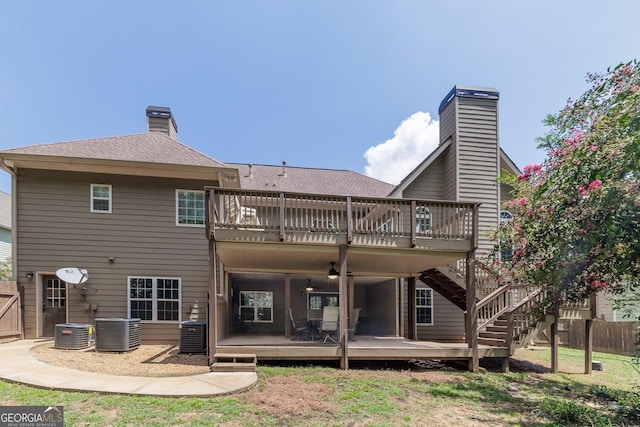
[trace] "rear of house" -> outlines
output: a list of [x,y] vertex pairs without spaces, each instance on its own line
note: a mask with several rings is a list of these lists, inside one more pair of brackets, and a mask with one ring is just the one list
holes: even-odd
[[[477,288],[472,269],[466,268],[477,253],[493,246],[484,233],[499,224],[501,192],[509,191],[494,180],[501,169],[515,174],[518,170],[498,146],[498,93],[493,89],[455,86],[440,106],[441,144],[397,187],[348,171],[242,164],[222,164],[178,142],[176,122],[169,109],[151,106],[147,111],[148,133],[28,147],[1,151],[4,167],[14,178],[15,277],[25,289],[25,337],[52,336],[55,324],[68,322],[91,323],[98,317],[142,318],[144,342],[178,343],[180,321],[193,320],[209,322],[209,353],[250,350],[265,358],[330,359],[429,358],[478,358],[474,318],[476,301],[495,288]],[[291,342],[294,319],[305,319],[309,335],[320,331],[324,307],[340,307],[337,345],[320,347]],[[62,282],[54,273],[61,267],[87,268],[90,278],[85,285],[75,286]],[[364,339],[350,346],[340,331],[357,331],[360,335],[376,339],[373,348],[363,348]],[[435,341],[461,344],[454,348],[427,348],[418,341]],[[485,348],[481,355],[505,357],[505,350]],[[335,268],[337,275],[328,277],[328,271]],[[427,281],[426,271],[435,271]]]

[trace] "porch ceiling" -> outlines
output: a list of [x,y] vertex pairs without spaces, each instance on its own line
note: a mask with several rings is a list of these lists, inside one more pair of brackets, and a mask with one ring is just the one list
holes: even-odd
[[[314,274],[325,275],[329,268],[329,262],[339,262],[339,246],[310,245],[234,242],[216,242],[216,250],[227,270],[233,271],[290,273]],[[347,269],[352,275],[360,276],[408,277],[437,266],[466,257],[466,252],[429,251],[410,249],[368,248],[348,246],[347,251]]]

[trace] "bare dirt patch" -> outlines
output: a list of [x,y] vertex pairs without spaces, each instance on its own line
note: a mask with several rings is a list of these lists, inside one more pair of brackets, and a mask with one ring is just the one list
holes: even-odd
[[142,345],[137,349],[127,352],[98,352],[92,349],[86,350],[66,350],[53,348],[53,343],[47,343],[31,349],[32,356],[45,363],[55,366],[114,375],[163,377],[193,375],[210,372],[206,355],[200,355],[180,354],[177,346],[167,345]]

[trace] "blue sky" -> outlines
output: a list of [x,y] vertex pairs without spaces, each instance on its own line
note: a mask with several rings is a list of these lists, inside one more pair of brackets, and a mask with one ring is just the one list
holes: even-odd
[[[543,117],[562,108],[569,97],[576,97],[586,89],[585,74],[638,57],[640,1],[403,1],[377,0],[308,2],[304,1],[111,1],[107,2],[10,0],[0,3],[2,54],[0,58],[0,149],[53,142],[145,132],[145,109],[149,104],[171,107],[179,127],[178,140],[220,161],[269,164],[344,169],[366,173],[392,182],[428,155],[437,137],[437,109],[441,100],[455,84],[494,87],[500,92],[500,143],[518,166],[541,162],[545,154],[536,149],[535,138],[544,134]],[[10,192],[10,175],[0,171],[0,190]]]

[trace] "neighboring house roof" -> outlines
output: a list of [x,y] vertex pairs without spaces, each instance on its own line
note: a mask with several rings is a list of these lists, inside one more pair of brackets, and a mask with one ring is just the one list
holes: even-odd
[[326,194],[346,196],[379,197],[385,197],[393,190],[394,185],[351,171],[345,170],[323,169],[283,166],[238,164],[228,163],[226,165],[238,169],[240,177],[240,188],[244,189],[278,191],[317,194]]
[[22,154],[44,156],[51,156],[122,161],[128,161],[211,167],[227,167],[222,163],[205,155],[182,143],[169,137],[161,132],[149,132],[138,134],[63,142],[22,147],[0,151],[0,155],[5,154]]
[[0,228],[5,228],[3,229],[11,230],[12,225],[11,218],[11,195],[0,191]]

